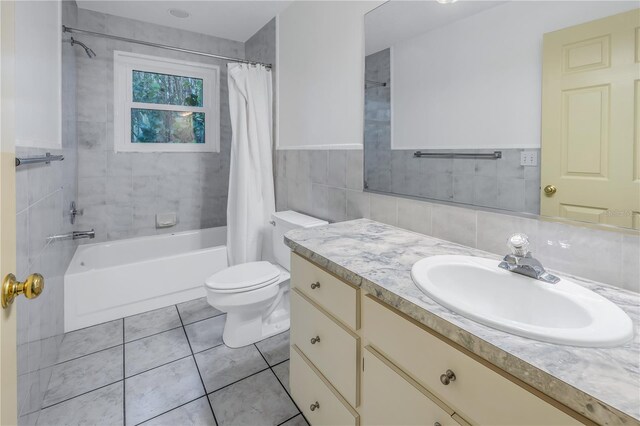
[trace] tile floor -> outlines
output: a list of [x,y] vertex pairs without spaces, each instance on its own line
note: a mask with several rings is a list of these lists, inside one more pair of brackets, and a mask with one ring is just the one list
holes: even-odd
[[54,367],[37,425],[78,425],[83,424],[106,425],[275,425],[300,426],[308,424],[289,395],[289,333],[285,332],[244,348],[230,349],[223,344],[222,337],[225,315],[208,305],[204,298],[191,301],[67,333],[62,341],[58,362]]

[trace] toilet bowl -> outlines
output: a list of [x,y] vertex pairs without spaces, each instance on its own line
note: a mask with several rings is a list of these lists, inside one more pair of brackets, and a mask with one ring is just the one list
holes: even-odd
[[289,294],[290,274],[290,250],[284,243],[284,234],[291,229],[327,225],[325,221],[292,211],[285,211],[272,214],[272,234],[273,256],[278,264],[265,261],[250,262],[229,267],[209,277],[205,282],[208,303],[215,308],[227,313],[223,336],[223,340],[226,345],[233,348],[249,345],[289,329],[290,323]]

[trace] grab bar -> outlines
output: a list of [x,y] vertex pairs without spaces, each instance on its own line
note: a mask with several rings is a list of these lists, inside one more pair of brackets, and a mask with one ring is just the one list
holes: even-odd
[[33,164],[40,163],[50,164],[51,161],[64,161],[64,155],[52,155],[48,151],[44,156],[40,156],[20,158],[16,157],[15,160],[15,166],[17,167],[21,165]]
[[485,159],[489,159],[493,160],[502,158],[502,151],[495,151],[492,153],[467,153],[445,152],[425,152],[417,151],[413,153],[413,157],[420,158],[428,157],[443,158],[466,158]]

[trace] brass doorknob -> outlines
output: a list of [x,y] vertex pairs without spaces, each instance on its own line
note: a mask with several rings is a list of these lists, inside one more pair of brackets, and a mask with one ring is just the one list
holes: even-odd
[[2,308],[6,308],[13,303],[13,301],[18,295],[23,294],[29,299],[32,299],[38,297],[44,289],[44,278],[41,274],[33,273],[23,282],[18,282],[14,274],[8,274],[3,281],[1,292],[1,304]]
[[544,187],[544,193],[548,196],[550,196],[556,193],[557,189],[554,185],[548,185]]

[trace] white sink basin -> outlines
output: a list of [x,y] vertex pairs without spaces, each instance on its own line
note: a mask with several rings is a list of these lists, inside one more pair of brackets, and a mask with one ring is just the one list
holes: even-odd
[[468,256],[443,255],[424,258],[413,265],[411,273],[415,284],[431,298],[446,307],[468,318],[497,329],[521,336],[552,343],[588,347],[611,347],[619,345],[631,339],[633,335],[633,324],[628,315],[617,306],[603,297],[573,282],[563,279],[556,284],[551,284],[498,268],[499,261]]

